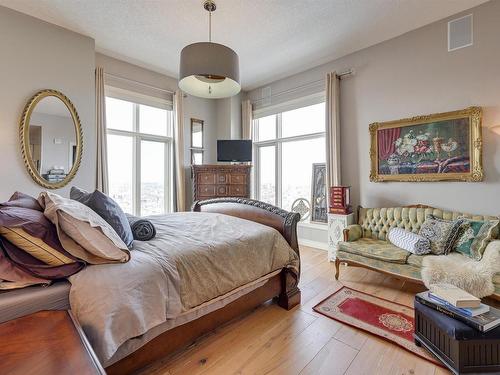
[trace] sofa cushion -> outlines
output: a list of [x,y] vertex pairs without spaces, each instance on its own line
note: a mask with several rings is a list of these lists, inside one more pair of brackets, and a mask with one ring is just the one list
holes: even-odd
[[350,253],[364,256],[370,258],[398,264],[405,264],[410,254],[408,251],[401,249],[386,241],[368,238],[362,238],[353,242],[338,242],[339,250],[341,250]]
[[461,233],[465,219],[450,220],[446,220],[436,217],[433,215],[428,215],[426,220],[420,228],[419,235],[430,240],[431,246],[431,252],[436,255],[445,255],[449,254]]
[[466,224],[461,233],[453,249],[454,250],[476,260],[481,260],[484,252],[489,242],[498,236],[499,220],[477,221],[468,219],[464,219]]
[[425,255],[419,255],[411,254],[408,258],[407,260],[407,264],[421,268],[422,266],[422,262],[425,257]]
[[414,233],[400,228],[391,228],[388,235],[388,240],[394,245],[410,252],[414,254],[420,255],[427,254],[431,252],[431,247],[429,239],[425,238]]

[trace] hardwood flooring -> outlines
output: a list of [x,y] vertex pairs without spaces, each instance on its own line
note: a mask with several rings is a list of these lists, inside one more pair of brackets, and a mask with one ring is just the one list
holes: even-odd
[[343,285],[400,303],[411,305],[415,294],[425,289],[421,286],[401,281],[396,278],[361,268],[342,266],[339,282],[334,279],[334,265],[328,261],[326,251],[301,246],[302,274],[300,285],[302,292],[302,304],[290,311],[285,311],[273,303],[266,303],[249,314],[220,328],[214,332],[198,340],[195,344],[174,356],[158,362],[143,370],[141,375],[252,374],[290,374],[315,375],[319,374],[376,375],[445,375],[451,373],[389,342],[316,313],[312,310],[313,306]]

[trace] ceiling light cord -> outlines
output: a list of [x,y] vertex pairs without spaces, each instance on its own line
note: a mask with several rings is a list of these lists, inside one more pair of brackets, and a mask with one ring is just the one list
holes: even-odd
[[213,41],[212,40],[212,24],[211,22],[212,12],[210,9],[209,14],[209,42]]

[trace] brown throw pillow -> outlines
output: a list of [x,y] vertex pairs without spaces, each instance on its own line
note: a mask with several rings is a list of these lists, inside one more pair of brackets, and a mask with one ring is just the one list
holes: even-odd
[[122,262],[127,262],[130,258],[130,254],[128,248],[115,231],[104,219],[91,209],[80,202],[62,197],[56,194],[48,192],[42,192],[39,197],[39,202],[44,209],[44,215],[56,226],[59,239],[66,250],[74,256],[85,261],[90,264],[100,264]]

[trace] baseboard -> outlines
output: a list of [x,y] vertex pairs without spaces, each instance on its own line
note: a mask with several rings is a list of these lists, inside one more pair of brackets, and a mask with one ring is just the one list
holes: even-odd
[[298,241],[299,245],[302,245],[319,249],[323,250],[328,251],[328,244],[325,242],[316,241],[304,239],[299,239]]

